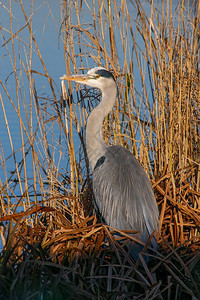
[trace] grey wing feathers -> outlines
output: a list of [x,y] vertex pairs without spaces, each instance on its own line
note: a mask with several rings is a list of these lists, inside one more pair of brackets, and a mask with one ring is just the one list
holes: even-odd
[[[158,210],[156,202],[149,179],[142,167],[130,151],[120,146],[110,146],[106,149],[104,162],[97,168],[93,172],[93,188],[96,204],[100,213],[104,218],[105,222],[109,225],[117,229],[124,230],[137,230],[141,232],[139,237],[142,241],[146,242],[153,230],[158,230]],[[156,248],[157,243],[153,238],[151,241],[153,247]]]

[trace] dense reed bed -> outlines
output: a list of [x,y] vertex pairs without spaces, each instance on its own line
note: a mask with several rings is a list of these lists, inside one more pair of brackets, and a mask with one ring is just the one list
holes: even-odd
[[[34,14],[32,1],[30,16],[25,10],[22,0],[18,3],[27,26],[14,33],[12,27],[13,18],[12,0],[7,7],[10,17],[10,38],[5,40],[3,45],[10,55],[10,43],[12,53],[11,57],[16,96],[13,100],[5,82],[0,81],[1,89],[0,97],[5,126],[11,147],[10,157],[4,157],[4,145],[1,145],[1,167],[4,172],[4,179],[0,181],[1,220],[0,234],[3,247],[0,262],[0,299],[186,299],[200,299],[200,116],[200,78],[199,59],[200,39],[199,6],[198,1],[194,2],[191,11],[184,1],[179,1],[176,16],[172,14],[172,1],[162,1],[158,7],[152,2],[144,6],[137,0],[132,3],[127,1],[61,1],[61,26],[58,33],[64,49],[66,74],[81,72],[96,65],[101,65],[113,71],[118,85],[118,100],[111,114],[105,119],[103,130],[106,142],[112,144],[119,144],[131,150],[143,166],[152,182],[160,212],[160,231],[157,235],[159,246],[158,252],[153,251],[147,254],[148,242],[137,263],[133,262],[126,247],[127,242],[131,240],[134,246],[135,239],[126,232],[121,232],[121,238],[114,238],[112,234],[116,230],[100,223],[93,211],[91,178],[86,154],[84,132],[87,117],[92,108],[98,103],[99,96],[98,92],[70,84],[62,87],[62,93],[58,92],[53,79],[49,74],[35,37],[32,19]],[[11,125],[5,109],[5,101],[9,101],[15,111],[19,124],[21,139],[21,149],[15,149],[12,138]],[[25,28],[29,34],[29,44],[23,44],[27,59],[22,59],[22,53],[17,53],[16,42]],[[48,86],[50,96],[46,97],[38,92],[36,82],[38,77]],[[32,64],[32,54],[37,55],[44,71],[37,71]],[[13,167],[11,174],[7,170],[7,164],[11,159]],[[153,258],[147,266],[144,259],[145,254]],[[6,32],[3,23],[1,30]]]

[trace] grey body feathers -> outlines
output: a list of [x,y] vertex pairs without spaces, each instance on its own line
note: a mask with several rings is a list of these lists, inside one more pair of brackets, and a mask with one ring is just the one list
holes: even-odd
[[[95,197],[95,201],[99,211],[108,225],[120,230],[131,230],[129,229],[140,231],[139,239],[146,242],[153,231],[158,229],[158,210],[150,182],[142,167],[130,151],[120,146],[108,146],[104,155],[105,158],[102,164],[93,171],[93,189]],[[157,247],[156,239],[152,238],[151,245],[155,250]]]

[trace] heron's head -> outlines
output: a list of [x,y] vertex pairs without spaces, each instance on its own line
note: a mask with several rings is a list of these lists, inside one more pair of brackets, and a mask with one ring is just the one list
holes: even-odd
[[95,67],[97,68],[90,69],[87,74],[81,75],[68,75],[70,76],[62,75],[64,76],[59,79],[64,80],[74,81],[83,84],[85,84],[91,87],[98,88],[103,91],[104,90],[107,88],[116,87],[116,85],[113,74],[109,71],[102,67]]

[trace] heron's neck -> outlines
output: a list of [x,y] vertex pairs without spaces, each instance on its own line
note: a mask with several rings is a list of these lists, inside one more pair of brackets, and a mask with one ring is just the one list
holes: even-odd
[[[99,105],[93,110],[89,116],[87,121],[86,132],[86,145],[87,153],[91,170],[93,171],[95,166],[98,159],[105,154],[105,152],[107,145],[103,139],[102,128],[103,121],[106,116],[111,110],[114,104],[116,98],[117,92],[116,86],[115,84],[112,88],[102,91],[102,99]],[[112,93],[108,92],[112,89]]]

